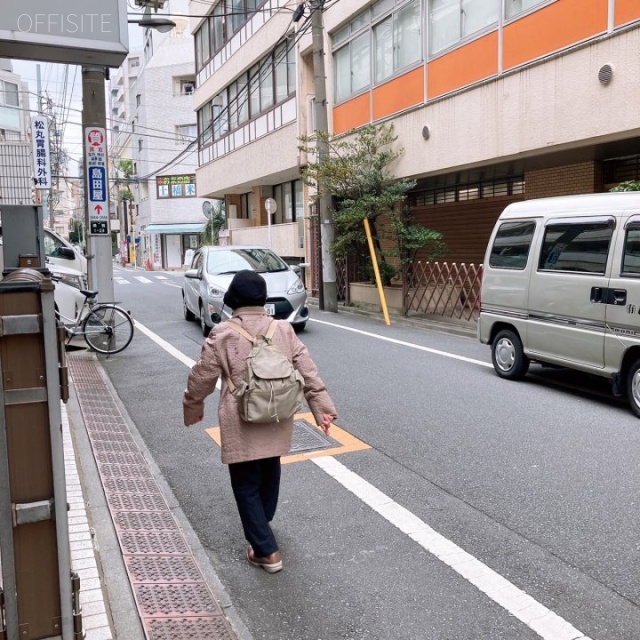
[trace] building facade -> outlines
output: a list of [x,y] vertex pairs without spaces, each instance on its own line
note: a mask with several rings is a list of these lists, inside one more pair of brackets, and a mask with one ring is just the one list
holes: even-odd
[[[188,8],[186,0],[171,0],[162,12],[172,14],[176,27],[164,34],[147,28],[144,35],[144,50],[137,55],[137,73],[128,73],[128,81],[122,83],[123,116],[120,120],[119,145],[115,155],[121,188],[132,193],[133,199],[124,200],[120,197],[120,210],[128,212],[127,235],[135,251],[136,263],[149,269],[173,269],[182,267],[191,250],[197,248],[206,220],[203,210],[203,199],[196,196],[195,172],[197,165],[196,116],[193,105],[194,75],[194,47],[186,16]],[[121,69],[130,69],[134,56],[130,54]],[[116,92],[116,101],[120,101],[120,93]]]
[[[418,181],[410,201],[414,221],[441,231],[448,248],[444,261],[481,263],[491,227],[504,207],[516,199],[602,191],[625,179],[640,178],[640,120],[634,106],[640,96],[640,4],[633,0],[356,0],[326,4],[323,11],[323,24],[329,133],[340,136],[369,123],[392,123],[403,153],[393,168],[395,175]],[[299,137],[314,130],[312,105],[314,96],[311,15],[321,3],[305,3],[302,19],[292,23],[293,3],[215,2],[207,18],[191,18],[196,44],[196,64],[199,164],[196,172],[199,196],[226,198],[232,242],[251,237],[266,244],[269,227],[263,200],[271,196],[282,202],[282,217],[272,217],[273,229],[308,219],[308,195],[298,178],[306,160],[298,151]],[[280,253],[291,258],[307,235],[305,221],[299,234],[291,233]],[[193,16],[202,14],[202,5],[194,0],[189,7]]]

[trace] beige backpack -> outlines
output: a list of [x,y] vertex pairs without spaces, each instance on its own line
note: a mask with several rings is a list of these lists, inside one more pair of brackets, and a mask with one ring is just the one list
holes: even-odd
[[227,383],[231,392],[237,399],[240,416],[243,421],[250,423],[272,423],[292,418],[301,407],[303,399],[304,379],[291,362],[271,341],[277,327],[277,321],[273,319],[265,335],[252,336],[240,326],[232,321],[226,322],[228,326],[251,342],[253,346],[247,360],[245,380],[237,388],[228,377]]

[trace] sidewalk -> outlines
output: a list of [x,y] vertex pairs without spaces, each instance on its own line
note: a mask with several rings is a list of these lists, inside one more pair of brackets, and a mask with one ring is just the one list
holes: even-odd
[[171,493],[95,356],[85,351],[67,354],[73,393],[63,413],[67,483],[70,506],[72,567],[80,576],[80,595],[86,640],[182,640],[251,640],[251,636],[237,616],[198,539]]
[[[72,568],[79,574],[83,625],[88,640],[252,640],[251,635],[237,615],[203,548],[167,485],[94,354],[78,350],[67,355],[72,388],[69,402],[62,406],[62,415],[67,481]],[[468,323],[391,314],[390,323],[475,338],[475,327]],[[384,323],[383,313],[355,307],[340,306],[339,313],[363,315]],[[310,298],[308,306],[317,308],[318,301]]]

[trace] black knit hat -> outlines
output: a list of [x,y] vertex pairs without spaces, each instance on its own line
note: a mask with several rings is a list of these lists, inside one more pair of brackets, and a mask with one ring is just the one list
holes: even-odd
[[223,299],[224,304],[234,310],[241,307],[252,306],[264,306],[267,298],[267,287],[264,278],[255,272],[248,270],[242,270],[235,275]]

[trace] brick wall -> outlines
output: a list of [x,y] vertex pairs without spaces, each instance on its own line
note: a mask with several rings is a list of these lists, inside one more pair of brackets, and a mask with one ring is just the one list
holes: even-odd
[[543,169],[525,172],[526,199],[566,195],[593,193],[603,191],[603,176],[601,163],[596,161]]

